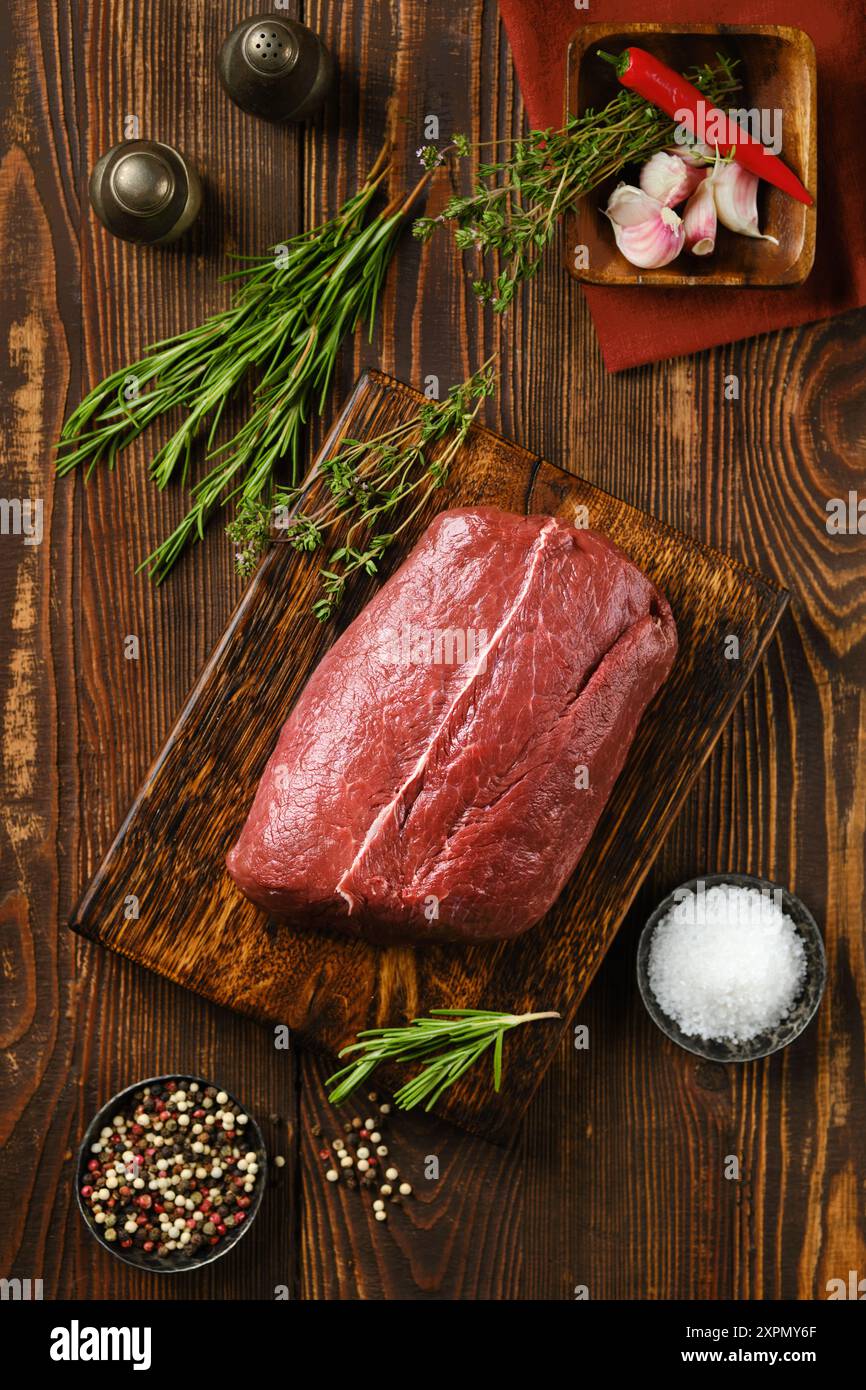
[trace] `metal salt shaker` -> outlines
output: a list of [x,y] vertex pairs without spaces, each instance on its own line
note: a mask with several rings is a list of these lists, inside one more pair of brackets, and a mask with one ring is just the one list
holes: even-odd
[[295,19],[265,13],[245,20],[230,33],[219,54],[218,69],[221,82],[229,97],[245,111],[275,121],[301,121],[314,113],[322,104],[333,82],[334,64],[331,55],[317,34]]

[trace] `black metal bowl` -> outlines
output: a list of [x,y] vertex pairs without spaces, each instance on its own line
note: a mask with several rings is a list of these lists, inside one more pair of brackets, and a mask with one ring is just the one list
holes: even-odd
[[[115,1257],[134,1267],[156,1273],[181,1273],[196,1269],[220,1259],[242,1239],[252,1225],[259,1211],[267,1177],[267,1159],[264,1141],[260,1128],[250,1111],[222,1084],[194,1074],[168,1073],[164,1075],[140,1080],[119,1092],[103,1105],[88,1126],[78,1151],[76,1171],[76,1200],[86,1226],[101,1247]],[[177,1250],[157,1258],[135,1248],[125,1250],[103,1239],[81,1196],[81,1188],[87,1180],[87,1163],[92,1156],[91,1145],[98,1139],[101,1129],[110,1124],[113,1116],[124,1112],[137,1093],[147,1086],[164,1086],[169,1080],[183,1083],[193,1081],[204,1087],[214,1087],[224,1092],[249,1118],[245,1132],[249,1149],[257,1154],[258,1177],[244,1221],[229,1232],[217,1246],[209,1246],[189,1254]]]
[[[650,1016],[663,1033],[687,1051],[704,1058],[724,1063],[753,1061],[771,1054],[785,1047],[802,1033],[817,1012],[825,988],[827,972],[825,951],[822,936],[815,920],[802,901],[786,889],[763,878],[734,873],[699,876],[680,885],[657,906],[642,930],[637,953],[637,979],[641,997]],[[688,1035],[660,1007],[649,984],[648,965],[652,938],[656,925],[677,903],[684,892],[696,890],[700,882],[707,888],[724,884],[780,893],[783,911],[791,918],[803,942],[806,955],[806,975],[802,991],[789,1014],[776,1028],[761,1033],[741,1044],[720,1040],[706,1040],[695,1035]]]

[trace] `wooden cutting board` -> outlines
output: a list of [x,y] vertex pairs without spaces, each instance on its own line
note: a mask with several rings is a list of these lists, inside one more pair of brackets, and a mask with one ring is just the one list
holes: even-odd
[[[434,512],[446,506],[492,503],[513,511],[558,514],[570,520],[585,506],[589,524],[609,534],[668,595],[677,623],[681,648],[671,676],[639,728],[634,746],[577,872],[545,921],[516,941],[473,946],[377,947],[342,937],[285,928],[244,899],[224,872],[224,857],[240,830],[279,730],[314,666],[335,638],[336,624],[320,625],[309,612],[318,590],[317,557],[299,556],[287,545],[273,547],[245,592],[70,924],[74,929],[216,1002],[288,1028],[314,1047],[334,1053],[364,1027],[397,1022],[437,1007],[475,1007],[513,1011],[560,1010],[563,1020],[518,1030],[507,1040],[505,1085],[497,1097],[483,1063],[444,1095],[436,1111],[475,1133],[501,1140],[513,1129],[550,1061],[691,785],[738,700],[787,603],[787,594],[771,582],[489,431],[474,429],[450,481],[389,562],[402,560]],[[403,385],[375,373],[362,376],[322,450],[325,457],[344,433],[360,439],[407,418],[422,398]],[[374,592],[376,581],[367,579],[353,591],[339,619],[344,626]],[[739,641],[739,660],[725,655],[731,635]]]

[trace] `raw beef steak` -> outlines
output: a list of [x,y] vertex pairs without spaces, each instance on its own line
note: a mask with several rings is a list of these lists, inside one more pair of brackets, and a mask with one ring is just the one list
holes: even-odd
[[548,516],[519,516],[484,507],[443,512],[435,519],[405,562],[336,642],[309,680],[279,736],[240,838],[228,857],[229,873],[253,901],[300,924],[330,926],[376,941],[508,938],[533,926],[553,903],[578,862],[628,753],[638,722],[671,668],[678,642],[667,600],[607,538]]

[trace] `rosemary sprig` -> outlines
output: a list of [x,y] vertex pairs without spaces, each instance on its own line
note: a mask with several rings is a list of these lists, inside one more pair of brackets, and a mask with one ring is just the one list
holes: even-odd
[[394,1100],[400,1109],[409,1110],[425,1100],[425,1110],[430,1110],[443,1092],[492,1047],[494,1090],[501,1089],[504,1037],[511,1029],[535,1021],[561,1017],[556,1011],[518,1015],[493,1011],[462,1009],[433,1009],[430,1017],[417,1018],[405,1027],[371,1029],[359,1032],[357,1041],[343,1049],[338,1056],[361,1054],[328,1079],[330,1102],[337,1104],[349,1097],[381,1063],[422,1061],[423,1068],[395,1093]]
[[[292,545],[298,551],[309,552],[331,546],[338,539],[320,573],[324,594],[314,605],[315,615],[324,622],[341,603],[349,577],[360,570],[373,576],[384,553],[419,513],[434,490],[442,486],[483,401],[495,391],[496,377],[492,358],[467,380],[451,389],[443,400],[425,402],[408,420],[368,440],[342,439],[338,452],[323,462],[300,487],[276,492],[269,505],[256,500],[241,504],[236,520],[226,529],[238,547],[236,561],[242,576],[250,572],[269,539]],[[322,479],[324,496],[309,509],[304,506],[315,479]],[[282,523],[280,535],[269,534],[274,510]],[[399,523],[390,521],[400,511]]]
[[[494,254],[499,266],[491,278],[475,280],[472,287],[478,298],[501,314],[511,304],[518,285],[535,275],[554,236],[558,219],[586,193],[631,162],[639,162],[673,142],[677,124],[637,94],[623,89],[604,107],[571,117],[562,129],[534,130],[524,139],[515,142],[505,159],[478,164],[474,193],[451,198],[439,218],[420,217],[414,222],[413,235],[424,242],[441,223],[452,223],[458,249]],[[738,62],[718,53],[716,65],[702,65],[685,74],[713,104],[719,104],[741,86],[734,72]],[[487,147],[471,144],[466,135],[456,135],[448,148],[423,147],[418,154],[428,172],[442,163],[447,152],[466,158]]]
[[[390,167],[384,150],[360,189],[340,209],[334,218],[274,248],[269,256],[242,258],[247,264],[224,278],[236,285],[232,306],[192,329],[155,344],[141,360],[112,374],[86,396],[64,425],[58,451],[58,472],[62,475],[82,466],[87,477],[101,460],[113,469],[118,455],[151,424],[179,406],[184,419],[151,460],[150,475],[160,490],[175,478],[187,482],[193,442],[207,428],[208,471],[191,486],[191,508],[175,531],[143,562],[157,582],[164,578],[188,542],[203,537],[205,523],[214,509],[238,495],[246,506],[269,497],[276,466],[287,456],[296,480],[302,429],[312,409],[322,411],[342,339],[364,321],[372,329],[381,288],[400,233],[427,175],[407,197],[396,199],[372,218],[368,208]],[[216,434],[225,406],[239,385],[253,374],[258,382],[249,416],[230,441],[215,447]]]

